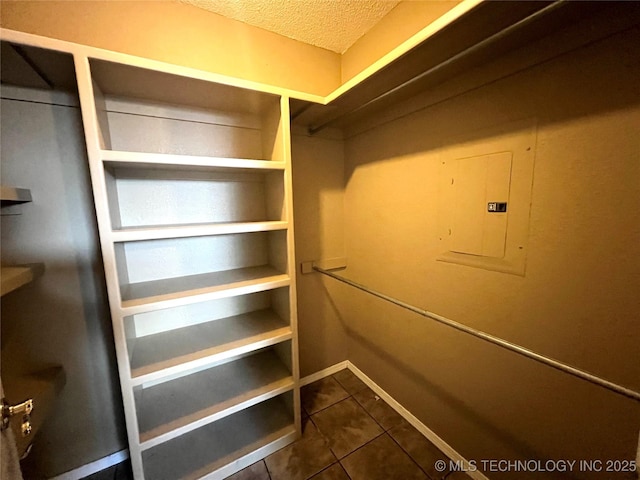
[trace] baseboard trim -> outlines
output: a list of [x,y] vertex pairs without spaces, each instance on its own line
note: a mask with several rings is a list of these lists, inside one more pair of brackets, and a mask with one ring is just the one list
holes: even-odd
[[316,381],[326,377],[334,374],[343,369],[348,368],[349,361],[344,361],[304,377],[300,379],[300,386],[305,386]]
[[472,478],[476,480],[490,480],[483,473],[477,470],[473,472],[470,463],[452,447],[419,420],[350,361],[344,361],[305,377],[300,380],[301,386],[307,385],[313,382],[334,374],[343,369],[347,368],[351,371],[380,397],[385,401],[408,422],[452,460],[459,465],[464,465],[466,473]]
[[490,480],[483,473],[478,470],[473,471],[467,459],[462,456],[452,447],[413,415],[351,362],[347,361],[347,368],[351,371],[377,394],[381,398],[387,402],[390,406],[421,433],[447,456],[459,465],[464,465],[465,472],[471,477],[476,480]]
[[75,469],[52,478],[49,480],[79,480],[96,473],[111,467],[128,459],[129,457],[129,453],[128,448],[117,452]]
[[[419,420],[350,361],[343,361],[300,379],[300,386],[304,386],[334,374],[346,368],[351,371],[380,397],[446,455],[454,461],[465,466],[466,473],[475,480],[489,480],[481,471],[470,471],[469,462],[452,447]],[[129,458],[129,452],[125,449],[83,466],[55,477],[49,480],[80,480],[85,477],[93,474],[117,464]]]

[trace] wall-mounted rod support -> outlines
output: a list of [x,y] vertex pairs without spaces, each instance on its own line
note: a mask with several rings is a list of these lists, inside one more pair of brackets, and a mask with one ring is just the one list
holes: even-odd
[[426,70],[414,77],[346,112],[344,112],[318,125],[311,125],[308,129],[309,134],[313,135],[330,126],[343,117],[354,114],[367,108],[384,99],[397,93],[401,90],[423,80],[427,77],[434,74],[467,56],[481,50],[511,34],[543,16],[547,15],[561,7],[568,1],[566,0],[558,0],[505,28]]
[[447,318],[416,307],[384,294],[370,289],[365,286],[326,270],[313,266],[314,270],[377,297],[422,316],[453,328],[536,361],[584,380],[634,400],[640,401],[640,393],[601,378],[593,374],[540,354],[521,346],[484,332],[467,326]]

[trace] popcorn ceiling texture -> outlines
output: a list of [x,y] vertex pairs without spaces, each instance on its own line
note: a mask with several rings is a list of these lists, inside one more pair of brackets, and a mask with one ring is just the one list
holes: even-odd
[[396,0],[179,0],[180,2],[191,5],[306,43],[339,53],[343,53],[357,40],[368,31],[400,2]]

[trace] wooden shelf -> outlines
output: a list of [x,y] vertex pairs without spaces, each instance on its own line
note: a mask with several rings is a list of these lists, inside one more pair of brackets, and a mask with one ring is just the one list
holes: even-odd
[[292,333],[290,326],[271,310],[261,310],[137,338],[133,347],[130,360],[132,385],[138,385],[209,364],[227,359],[279,343],[291,339]]
[[228,169],[253,171],[258,170],[265,170],[272,171],[285,169],[285,163],[281,161],[258,160],[220,157],[211,157],[203,156],[137,152],[106,150],[100,150],[101,157],[106,166],[121,168],[142,168],[175,170],[182,169],[196,170],[201,169],[213,170],[218,169]]
[[44,270],[44,263],[36,263],[32,264],[19,266],[3,266],[0,273],[1,289],[1,296],[11,292],[16,289],[31,282],[35,279],[43,274]]
[[292,413],[280,398],[276,397],[218,421],[145,451],[142,454],[146,478],[158,480],[197,479],[214,472],[218,473],[217,478],[223,478],[237,470],[239,465],[230,465],[226,471],[222,470],[228,464],[238,461],[241,467],[256,459],[261,458],[289,443],[296,437],[296,431]]
[[141,448],[145,450],[214,421],[218,420],[292,389],[294,382],[290,372],[271,349],[262,352],[154,386],[150,388],[140,389],[136,394],[136,408],[140,432]]
[[0,203],[2,207],[9,206],[22,203],[31,202],[32,198],[31,193],[29,189],[7,186],[0,186]]
[[129,310],[125,314],[131,314],[154,309],[166,308],[224,296],[242,293],[247,293],[285,286],[289,284],[289,276],[270,266],[259,266],[209,273],[130,284],[122,286],[122,307]]
[[114,242],[120,242],[189,237],[243,233],[261,232],[281,230],[286,230],[288,227],[288,222],[284,221],[266,221],[264,222],[248,222],[228,223],[206,224],[195,224],[168,226],[156,226],[133,228],[125,228],[113,231],[112,238]]

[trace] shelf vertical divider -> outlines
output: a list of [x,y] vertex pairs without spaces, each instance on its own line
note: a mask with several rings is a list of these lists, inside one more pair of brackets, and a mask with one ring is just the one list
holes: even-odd
[[109,207],[108,184],[101,156],[101,150],[108,147],[110,143],[104,111],[99,112],[95,105],[103,103],[103,97],[97,85],[92,79],[88,57],[76,54],[74,60],[84,130],[101,247],[113,328],[116,354],[124,407],[129,446],[129,450],[134,478],[144,480],[144,476],[135,406],[135,401],[131,381],[131,375],[128,367],[129,359],[125,329],[121,306],[121,298],[116,259],[116,250],[112,238],[111,214]]
[[281,148],[281,154],[285,164],[284,181],[285,199],[284,206],[289,227],[287,231],[287,270],[291,280],[289,296],[290,321],[293,333],[292,340],[292,372],[295,384],[293,400],[294,415],[297,433],[301,436],[301,406],[300,401],[298,335],[296,278],[297,271],[295,257],[293,202],[291,139],[290,116],[290,98],[286,96],[280,96],[280,126],[277,139],[276,150]]

